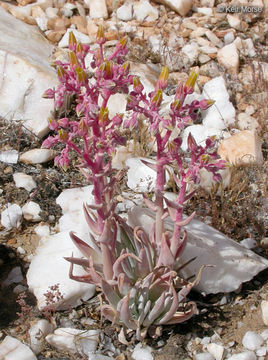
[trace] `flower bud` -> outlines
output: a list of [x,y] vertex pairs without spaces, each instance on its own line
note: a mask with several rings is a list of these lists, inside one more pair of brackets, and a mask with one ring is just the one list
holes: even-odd
[[87,80],[87,76],[83,69],[79,66],[77,66],[75,70],[77,77],[77,79],[80,84],[85,84]]
[[151,101],[152,101],[153,104],[157,107],[159,107],[161,105],[162,101],[162,96],[163,98],[162,93],[163,93],[161,89],[158,89],[154,94]]
[[69,124],[69,119],[65,117],[66,118],[62,118],[58,120],[58,124],[60,127],[67,128]]
[[87,135],[88,131],[88,129],[85,122],[84,118],[82,118],[79,123],[78,126],[78,132],[80,136],[84,136]]
[[48,118],[48,124],[49,122],[48,126],[50,130],[57,130],[59,126],[58,127],[58,123],[57,120],[50,118]]
[[178,99],[176,100],[172,103],[171,104],[170,106],[173,111],[176,111],[180,109],[181,107],[181,101]]
[[102,43],[103,45],[106,41],[106,39],[104,35],[104,29],[102,25],[101,25],[98,27],[97,34],[96,42],[101,45]]
[[202,110],[206,110],[207,109],[215,103],[215,101],[210,99],[204,99],[200,101],[199,104],[199,105]]
[[106,106],[105,108],[101,107],[100,110],[99,117],[99,121],[101,124],[105,124],[107,122],[109,113],[108,109]]
[[164,66],[166,67],[162,67],[161,73],[157,82],[157,88],[163,89],[162,90],[166,88],[168,84],[168,80],[169,72],[168,67]]
[[64,80],[66,73],[62,66],[57,66],[56,71],[57,69],[57,75],[60,81],[64,81]]
[[75,36],[71,30],[69,33],[69,48],[70,50],[74,50],[75,48],[76,43],[77,45],[77,41],[75,37]]
[[44,98],[50,99],[54,99],[55,93],[55,91],[51,89],[47,89],[42,96]]
[[68,138],[68,133],[65,131],[61,129],[58,131],[59,140],[63,142],[67,142]]
[[119,73],[124,75],[128,75],[130,70],[130,64],[128,61],[124,63],[120,66],[119,71]]
[[134,91],[135,91],[139,93],[141,93],[142,92],[144,88],[139,78],[140,77],[135,76],[133,77],[133,81]]
[[108,78],[112,78],[113,74],[112,67],[112,62],[110,61],[106,61],[104,62],[100,65],[99,69],[101,72],[103,76],[103,77]]
[[122,38],[121,38],[116,45],[117,48],[119,48],[119,47],[123,49],[126,47],[128,41],[128,37],[126,36]]
[[69,59],[72,66],[78,66],[79,64],[76,54],[72,51],[70,51],[69,54]]
[[198,74],[197,72],[193,71],[188,78],[185,84],[186,89],[188,94],[193,92],[195,83],[196,83],[197,78]]

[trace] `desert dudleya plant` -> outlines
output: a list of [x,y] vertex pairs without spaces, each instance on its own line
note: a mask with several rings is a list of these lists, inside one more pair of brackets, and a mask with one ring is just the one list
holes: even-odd
[[[213,173],[213,178],[217,181],[221,179],[218,170],[224,168],[224,161],[218,160],[213,137],[208,139],[204,147],[197,144],[191,134],[188,137],[188,149],[190,153],[190,160],[186,167],[181,148],[181,137],[171,140],[171,134],[174,128],[183,129],[194,122],[197,109],[206,109],[214,103],[210,100],[194,101],[188,105],[184,105],[186,96],[192,93],[197,76],[194,71],[185,84],[179,84],[168,116],[164,117],[160,115],[163,92],[168,83],[168,69],[164,66],[154,90],[147,97],[139,77],[130,74],[130,64],[123,61],[127,51],[127,39],[123,38],[117,43],[115,51],[105,59],[103,47],[106,40],[101,26],[97,34],[98,50],[91,50],[89,46],[78,43],[71,31],[69,39],[69,61],[65,63],[59,61],[55,61],[59,82],[57,89],[48,89],[45,93],[45,97],[54,98],[55,108],[54,117],[48,120],[50,129],[56,131],[56,135],[48,137],[43,143],[44,148],[60,143],[64,145],[61,154],[55,159],[56,163],[66,169],[70,163],[69,156],[71,150],[77,154],[79,161],[78,166],[86,177],[93,185],[94,204],[84,204],[84,211],[87,222],[91,230],[91,244],[84,242],[74,232],[69,235],[85,257],[82,258],[66,257],[70,264],[70,277],[75,280],[97,285],[101,289],[105,302],[101,307],[102,315],[112,322],[122,324],[136,332],[137,339],[143,339],[151,326],[180,323],[198,313],[195,303],[185,301],[190,289],[200,280],[201,270],[192,283],[179,277],[180,270],[188,264],[181,264],[180,256],[186,244],[187,234],[183,227],[191,221],[195,214],[183,219],[183,207],[193,194],[187,192],[187,184],[200,182],[199,172],[202,167]],[[131,228],[120,216],[115,213],[117,181],[121,178],[120,172],[115,172],[112,168],[112,157],[118,145],[127,143],[122,134],[121,127],[135,128],[141,115],[149,123],[149,131],[155,136],[157,148],[156,161],[155,165],[145,163],[155,169],[157,174],[153,201],[144,194],[144,204],[156,213],[155,220],[148,236],[142,227]],[[123,119],[123,113],[110,118],[107,104],[110,96],[117,93],[124,93],[127,97],[127,110],[131,110],[131,115],[127,121]],[[173,178],[179,190],[176,203],[164,198],[165,172],[166,166],[171,166],[174,170]],[[93,75],[88,72],[84,61],[88,54],[92,54],[93,58],[91,65],[95,70]],[[164,219],[169,215],[175,224],[172,232],[165,230]],[[81,276],[74,276],[74,265],[82,266],[88,274]],[[73,101],[63,118],[61,109],[67,97]]]

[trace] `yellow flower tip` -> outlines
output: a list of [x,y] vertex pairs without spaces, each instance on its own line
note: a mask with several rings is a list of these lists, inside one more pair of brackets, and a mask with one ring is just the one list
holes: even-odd
[[77,45],[77,41],[75,37],[75,36],[71,30],[69,33],[69,48],[73,49],[75,45],[76,43]]
[[196,82],[198,75],[199,74],[195,71],[193,71],[188,78],[185,84],[188,88],[193,89],[194,89],[194,86]]
[[105,38],[103,25],[99,25],[97,32],[96,38],[96,42],[99,44],[101,44],[105,43],[106,39]]
[[70,63],[74,66],[79,64],[78,61],[76,54],[72,51],[69,52],[69,57]]
[[66,74],[65,69],[64,71],[63,67],[59,66],[56,67],[57,75],[60,80],[63,79]]
[[130,68],[130,62],[128,61],[126,62],[122,65],[123,69],[127,72],[129,72]]
[[125,48],[127,44],[128,40],[128,37],[126,36],[122,38],[119,40],[119,45],[123,48]]
[[105,124],[105,122],[107,122],[109,114],[108,108],[106,106],[105,108],[103,107],[100,108],[99,121],[101,124]]
[[58,132],[59,138],[59,140],[63,141],[67,141],[68,140],[68,136],[67,132],[62,129],[61,128]]
[[164,66],[165,67],[162,67],[161,73],[159,77],[158,82],[159,86],[163,89],[166,88],[166,87],[168,83],[169,72],[168,67]]
[[158,108],[160,106],[162,101],[163,95],[162,95],[163,93],[161,89],[158,89],[153,96],[152,101]]
[[77,77],[77,79],[79,83],[85,83],[87,79],[87,76],[83,69],[79,66],[78,67],[77,66],[75,70]]

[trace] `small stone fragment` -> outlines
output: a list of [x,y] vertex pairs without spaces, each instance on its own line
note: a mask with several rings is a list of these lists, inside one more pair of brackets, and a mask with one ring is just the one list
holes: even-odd
[[34,323],[31,327],[28,332],[30,337],[30,340],[31,348],[35,354],[38,354],[44,349],[45,345],[45,337],[54,330],[54,327],[48,320],[42,319]]
[[181,16],[185,16],[191,9],[193,5],[193,0],[157,0],[157,2],[158,2],[165,5],[169,7],[173,10],[180,14]]
[[20,224],[20,222],[22,215],[22,210],[20,206],[16,204],[12,204],[8,203],[7,207],[1,214],[1,224],[7,229],[18,228]]
[[14,268],[13,268],[9,273],[7,277],[4,282],[5,287],[6,286],[10,286],[8,285],[15,283],[19,283],[23,280],[23,276],[21,270],[22,269],[18,266]]
[[18,173],[14,173],[13,176],[14,181],[17,188],[23,188],[30,192],[37,186],[35,181],[33,180],[32,176],[25,174],[21,172],[16,172]]
[[248,352],[244,352],[233,355],[232,356],[227,359],[229,360],[257,360],[257,358],[254,352],[252,351],[246,351]]
[[5,151],[0,151],[0,162],[3,162],[11,164],[16,164],[18,160],[19,155],[17,150],[7,150]]
[[199,353],[195,355],[194,360],[215,360],[214,356],[207,352],[202,352],[204,353]]
[[247,331],[244,336],[242,340],[242,343],[245,348],[249,350],[257,350],[263,343],[264,342],[262,337],[256,333],[252,331]]
[[153,360],[153,357],[151,353],[152,349],[152,348],[148,346],[149,345],[144,346],[140,343],[138,343],[135,347],[133,352],[132,354],[132,358],[135,360]]
[[253,238],[247,238],[245,239],[244,239],[240,241],[240,245],[241,245],[246,248],[248,249],[252,249],[256,247],[257,245],[256,239],[255,241]]
[[227,45],[226,45],[218,51],[217,57],[220,64],[226,68],[228,72],[232,75],[236,75],[238,74],[239,64],[239,57],[237,49],[237,48],[234,43]]
[[72,328],[57,328],[53,334],[46,335],[46,341],[51,345],[61,351],[66,351],[72,354],[76,354],[77,352],[82,355],[88,355],[96,350],[99,342],[99,336],[100,330],[91,330],[85,331]]
[[108,13],[106,4],[105,0],[85,0],[84,2],[88,7],[90,11],[90,18],[101,18],[105,19],[108,17]]
[[238,122],[237,124],[239,129],[242,130],[255,130],[259,127],[258,120],[247,113],[246,112],[244,113],[240,113],[238,116]]
[[263,300],[261,303],[261,304],[262,317],[264,324],[268,326],[268,301]]
[[36,203],[32,201],[30,201],[22,207],[22,210],[24,218],[29,221],[36,222],[40,221],[41,219],[40,215],[38,214],[42,211],[39,205],[39,204]]
[[117,9],[116,14],[117,18],[123,21],[128,21],[132,20],[134,13],[133,4],[129,2],[127,2],[122,5],[122,6]]
[[29,347],[23,344],[18,340],[17,339],[7,335],[0,345],[0,352],[1,360],[18,360],[16,359],[23,360],[37,360],[36,356],[34,354]]
[[68,28],[65,34],[66,35],[64,35],[58,45],[61,48],[68,47],[69,45],[69,32],[72,31],[77,41],[82,43],[83,44],[88,44],[92,42],[92,41],[90,37],[75,29]]
[[215,343],[211,343],[207,345],[207,349],[210,354],[217,360],[222,360],[224,351],[224,347],[221,345]]
[[51,160],[55,157],[56,153],[54,150],[48,149],[32,149],[22,154],[19,159],[20,162],[28,164],[38,164],[45,163]]
[[222,141],[219,147],[218,152],[222,159],[228,160],[231,164],[236,164],[251,163],[262,164],[263,158],[261,146],[261,142],[257,135],[254,131],[244,130],[234,135],[229,138]]
[[144,21],[148,22],[155,21],[158,19],[158,11],[155,6],[154,8],[147,0],[141,0],[137,3],[136,3],[133,5],[134,15],[137,20],[142,22]]

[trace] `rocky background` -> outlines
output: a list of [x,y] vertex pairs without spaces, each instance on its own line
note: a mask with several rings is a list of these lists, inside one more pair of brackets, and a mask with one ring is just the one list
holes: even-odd
[[[109,360],[139,359],[254,360],[265,360],[268,356],[268,349],[267,220],[267,148],[268,88],[267,0],[221,2],[216,0],[172,0],[146,1],[95,0],[75,1],[47,0],[34,1],[0,1],[0,89],[0,197],[1,224],[0,229],[0,322],[1,330],[0,359],[70,359]],[[231,291],[222,278],[215,278],[215,291],[205,297],[195,293],[191,295],[198,304],[201,314],[185,324],[163,328],[160,338],[150,338],[143,344],[133,342],[130,334],[122,334],[119,328],[99,319],[98,298],[94,297],[95,288],[68,280],[68,265],[61,259],[74,250],[68,239],[68,231],[75,230],[86,236],[87,230],[81,212],[82,200],[91,198],[91,189],[73,167],[65,173],[52,165],[56,151],[41,149],[42,138],[48,134],[47,119],[53,108],[52,101],[40,98],[46,89],[57,84],[57,77],[50,64],[56,59],[65,59],[67,55],[68,33],[72,30],[79,41],[93,46],[99,23],[104,26],[107,41],[105,47],[108,54],[119,39],[127,34],[131,71],[141,77],[147,92],[151,91],[160,73],[162,64],[170,68],[170,78],[163,111],[167,109],[177,83],[185,80],[192,68],[200,72],[195,91],[195,99],[210,98],[216,101],[212,108],[201,114],[199,121],[188,128],[183,135],[183,149],[186,150],[186,138],[190,131],[200,144],[207,136],[216,135],[219,141],[218,154],[233,165],[223,173],[223,184],[218,188],[212,187],[210,178],[203,174],[200,188],[186,211],[196,210],[205,235],[212,231],[210,225],[221,231],[224,244],[229,244],[229,237],[245,247],[239,248],[240,260],[233,264],[240,275],[230,277]],[[155,174],[144,168],[138,157],[153,155],[153,141],[144,128],[138,135],[139,147],[119,148],[114,161],[115,168],[126,167],[126,180],[119,197],[118,212],[124,212],[141,203],[141,191],[148,190]],[[124,112],[125,100],[119,93],[109,105],[109,113]],[[231,264],[223,257],[221,266],[231,273]],[[266,267],[256,278],[242,285]]]

